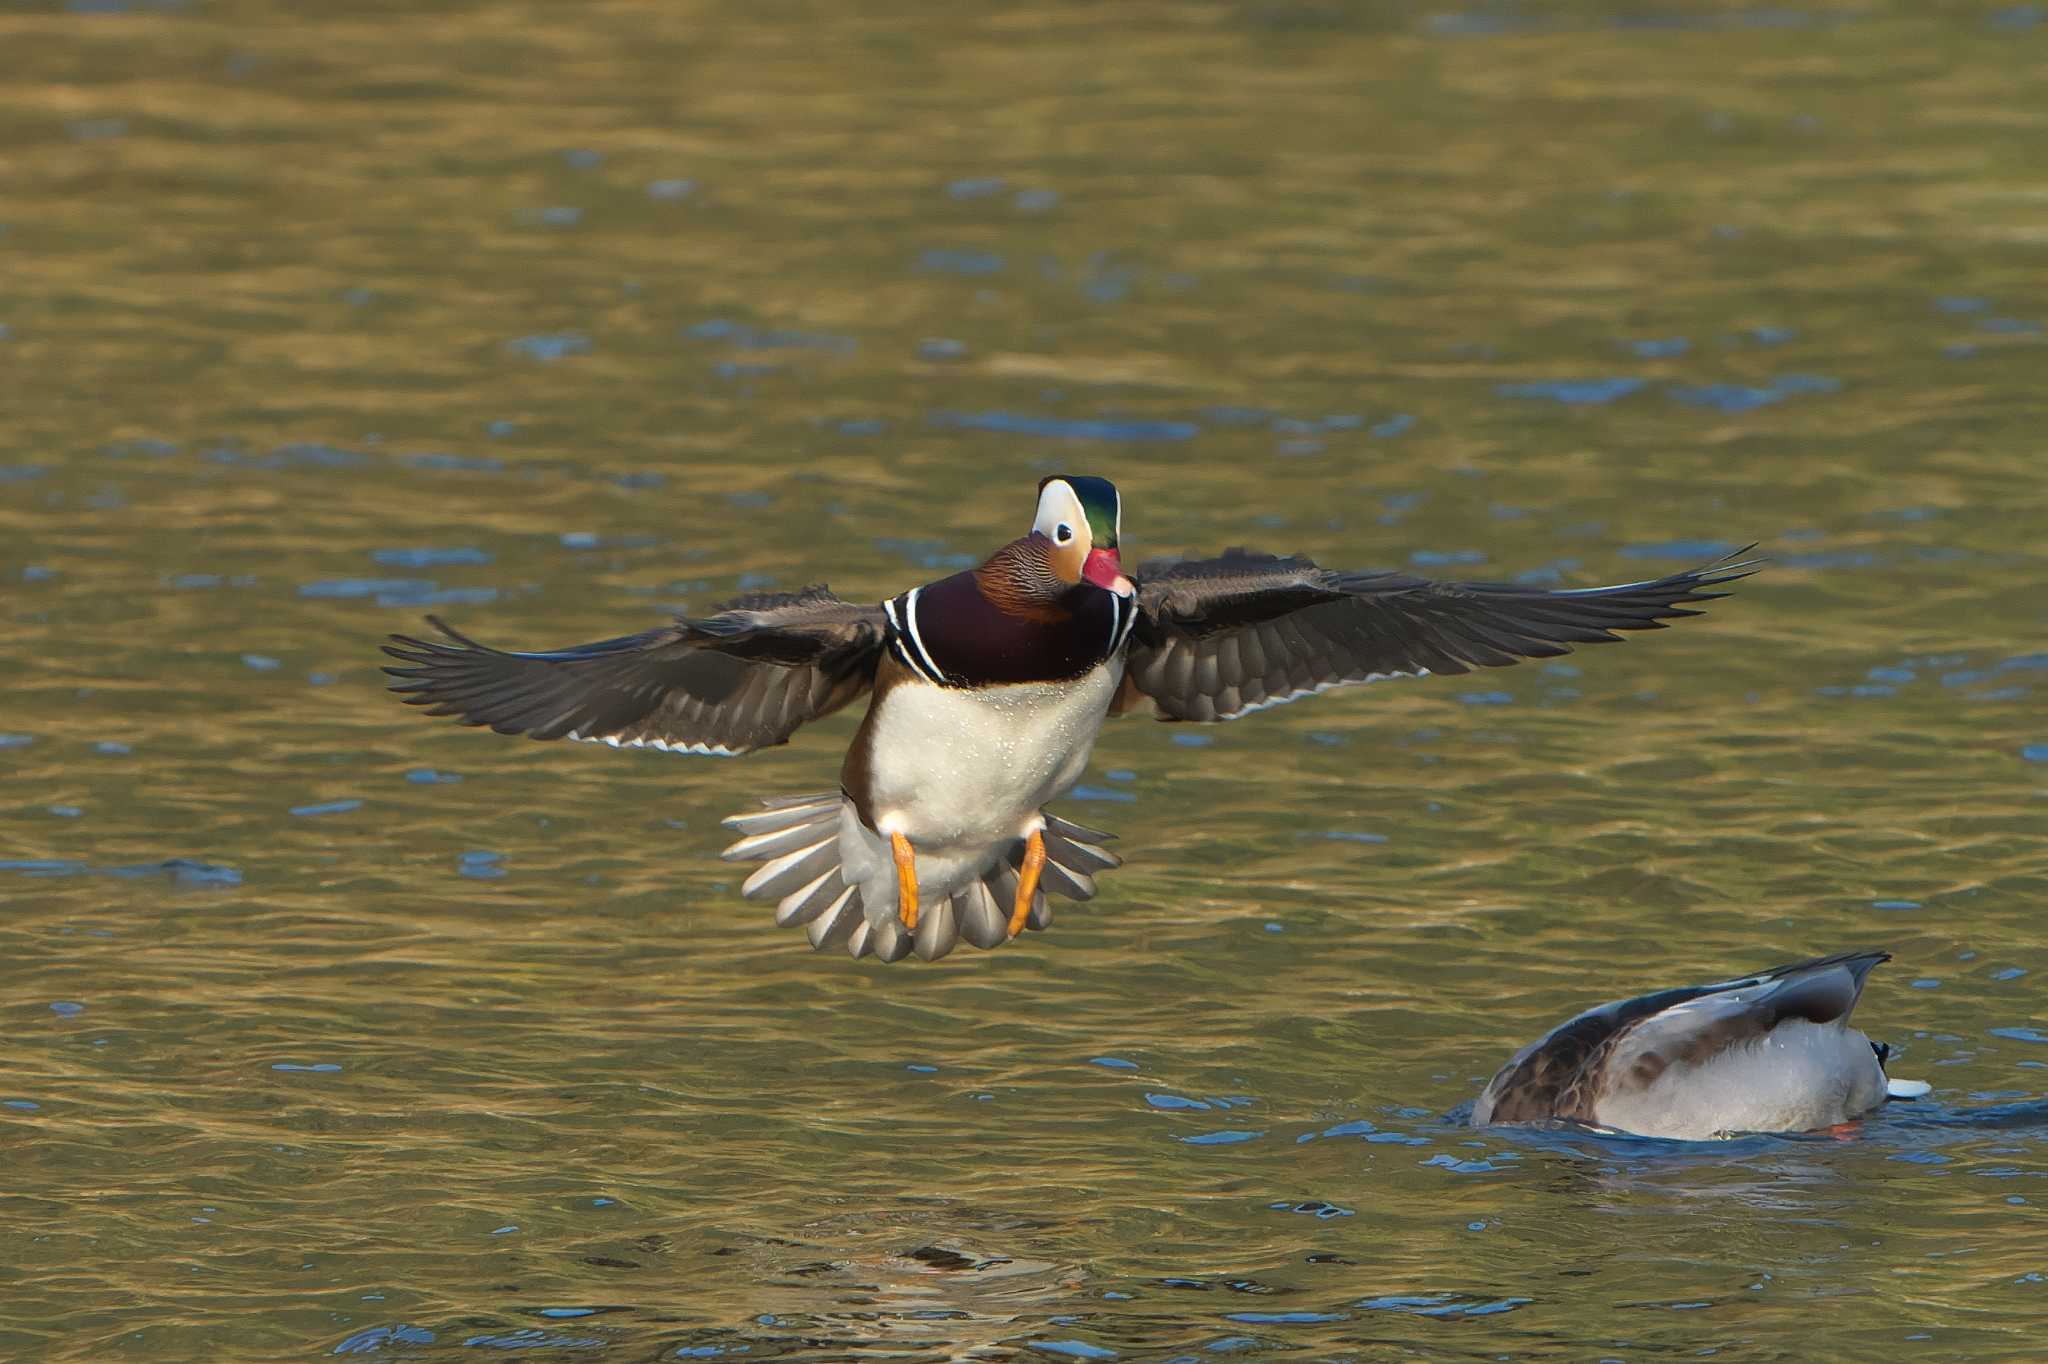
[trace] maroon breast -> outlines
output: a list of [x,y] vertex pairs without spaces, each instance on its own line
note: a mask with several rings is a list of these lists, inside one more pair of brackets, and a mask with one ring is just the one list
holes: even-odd
[[1069,680],[1085,675],[1109,655],[1120,623],[1115,595],[1084,583],[1039,614],[1027,615],[1001,609],[986,597],[971,570],[936,582],[900,599],[897,615],[913,635],[907,643],[933,665],[949,685],[964,686]]

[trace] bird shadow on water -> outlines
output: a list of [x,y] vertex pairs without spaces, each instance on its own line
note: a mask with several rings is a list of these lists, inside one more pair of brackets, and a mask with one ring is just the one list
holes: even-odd
[[593,1357],[829,1360],[875,1356],[897,1359],[1010,1358],[1075,1300],[1086,1274],[1078,1266],[1045,1255],[1041,1244],[1057,1237],[1062,1223],[1007,1214],[979,1213],[939,1198],[925,1204],[827,1215],[786,1234],[714,1233],[712,1254],[727,1268],[719,1278],[746,1288],[707,1291],[707,1281],[674,1284],[665,1302],[642,1305],[531,1307],[509,1314],[538,1318],[535,1326],[393,1323],[358,1331],[333,1347],[332,1354],[406,1358],[475,1357],[475,1351],[510,1351],[524,1358]]
[[[1164,1357],[1175,1349],[1258,1351],[1260,1338],[1214,1335],[1221,1325],[1251,1329],[1384,1322],[1484,1318],[1517,1312],[1533,1299],[1475,1293],[1350,1294],[1326,1311],[1285,1310],[1293,1290],[1230,1271],[1148,1281],[1150,1303],[1114,1289],[1142,1285],[1102,1277],[1060,1249],[1074,1241],[1074,1218],[979,1210],[949,1198],[825,1213],[785,1232],[712,1232],[710,1253],[724,1272],[673,1284],[657,1303],[523,1307],[449,1323],[394,1323],[357,1330],[331,1347],[331,1354],[464,1359],[508,1351],[529,1358],[967,1359]],[[1968,1158],[1979,1175],[2023,1172],[1995,1164],[2000,1155],[2030,1156],[2048,1144],[2048,1097],[1967,1106],[1928,1101],[1896,1102],[1861,1122],[1820,1133],[1739,1135],[1706,1143],[1654,1139],[1561,1125],[1478,1128],[1495,1147],[1480,1158],[1430,1156],[1446,1173],[1549,1188],[1578,1207],[1613,1208],[1640,1199],[1805,1220],[1830,1216],[1831,1190],[1855,1188],[1853,1161],[1877,1158],[1931,1166]],[[1405,1144],[1446,1145],[1473,1138],[1468,1104],[1399,1132]],[[1301,1133],[1296,1142],[1386,1137],[1369,1122]]]

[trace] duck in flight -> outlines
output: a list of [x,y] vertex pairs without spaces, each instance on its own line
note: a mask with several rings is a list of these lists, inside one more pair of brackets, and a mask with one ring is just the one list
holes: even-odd
[[1754,567],[1729,560],[1649,581],[1577,590],[1439,582],[1396,572],[1332,572],[1304,559],[1234,549],[1212,559],[1144,564],[1127,577],[1120,556],[1121,500],[1102,477],[1054,476],[1041,481],[1032,528],[973,568],[873,605],[842,600],[824,586],[738,598],[711,615],[553,652],[508,652],[477,643],[429,616],[443,640],[391,637],[391,688],[410,704],[502,733],[733,757],[784,742],[803,724],[870,696],[833,793],[778,799],[724,821],[741,835],[723,856],[761,864],[741,887],[746,897],[775,900],[777,923],[804,926],[812,944],[890,960],[941,957],[961,940],[989,949],[1051,921],[1046,893],[1089,899],[1097,872],[1121,863],[1104,834],[1045,811],[1080,778],[1106,719],[1145,710],[1166,721],[1219,722],[1343,686],[1548,658],[1684,616]]
[[1706,1140],[1744,1133],[1813,1131],[1852,1122],[1892,1099],[1920,1098],[1931,1091],[1926,1082],[1889,1079],[1884,1068],[1891,1051],[1848,1024],[1871,969],[1890,958],[1888,952],[1865,950],[1776,967],[1741,979],[1668,990],[1603,1005],[1572,1018],[1513,1057],[1488,1084],[1471,1112],[1472,1126],[1535,1123],[1578,1126],[1675,1140]]

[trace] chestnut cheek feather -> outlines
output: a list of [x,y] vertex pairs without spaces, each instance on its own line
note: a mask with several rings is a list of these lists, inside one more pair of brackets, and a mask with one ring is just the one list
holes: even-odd
[[1083,581],[1086,565],[1086,552],[1078,539],[1066,546],[1048,545],[1047,561],[1053,572],[1064,584],[1073,585]]

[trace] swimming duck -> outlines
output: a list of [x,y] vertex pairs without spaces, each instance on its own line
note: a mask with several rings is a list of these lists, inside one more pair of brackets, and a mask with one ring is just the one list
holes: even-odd
[[1668,990],[1603,1005],[1579,1015],[1515,1055],[1486,1086],[1471,1113],[1472,1126],[1561,1121],[1649,1137],[1700,1141],[1740,1133],[1812,1131],[1853,1121],[1893,1098],[1919,1098],[1931,1090],[1927,1083],[1890,1079],[1884,1069],[1891,1050],[1847,1024],[1870,971],[1891,954],[1862,950],[1776,967],[1740,979]]
[[429,616],[444,640],[391,637],[391,687],[408,703],[502,733],[730,757],[785,742],[799,726],[871,694],[833,792],[775,800],[724,821],[741,835],[723,856],[759,864],[741,893],[777,902],[777,923],[804,926],[814,947],[843,945],[855,956],[939,958],[961,939],[989,949],[1051,921],[1045,892],[1086,900],[1100,871],[1121,864],[1104,834],[1044,810],[1078,781],[1107,717],[1144,710],[1171,721],[1218,722],[1342,686],[1555,656],[1697,612],[1683,608],[1754,570],[1729,561],[1644,582],[1561,592],[1508,584],[1446,584],[1396,572],[1331,572],[1305,559],[1234,549],[1215,559],[1147,564],[1128,577],[1120,559],[1121,497],[1107,479],[1067,475],[1041,480],[1032,527],[975,567],[872,605],[845,601],[823,586],[740,597],[714,612],[636,634],[549,652],[506,652],[479,644]]

